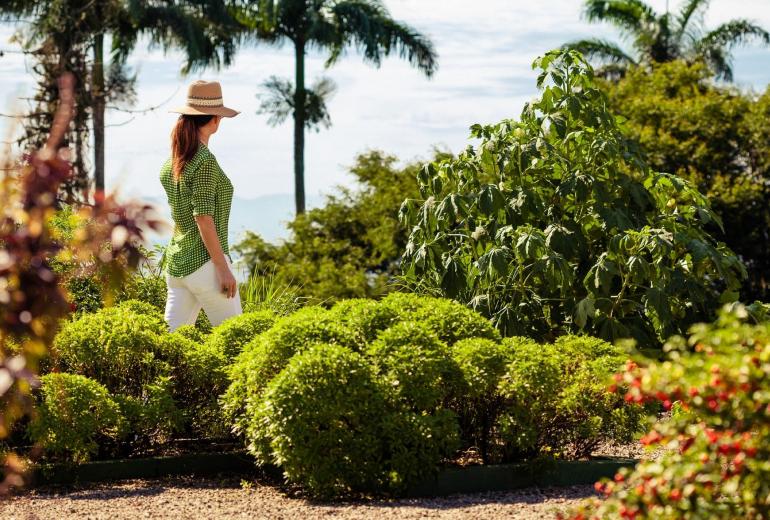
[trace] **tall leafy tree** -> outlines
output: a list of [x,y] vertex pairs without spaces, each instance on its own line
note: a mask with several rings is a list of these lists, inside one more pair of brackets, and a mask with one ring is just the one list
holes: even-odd
[[629,66],[668,62],[682,58],[689,62],[702,61],[710,66],[717,78],[729,81],[733,80],[733,50],[736,46],[757,41],[766,45],[770,44],[770,32],[746,19],[734,19],[710,30],[703,26],[703,16],[709,5],[709,0],[684,0],[678,12],[659,13],[643,0],[585,0],[584,15],[589,21],[610,23],[620,30],[631,45],[630,51],[611,41],[595,38],[568,43],[565,47],[578,51],[604,65],[600,72],[609,77],[622,77]]
[[326,103],[329,82],[323,81],[310,91],[305,84],[305,61],[308,51],[315,49],[328,52],[327,67],[338,61],[346,49],[352,47],[359,51],[366,62],[379,66],[384,57],[396,54],[420,70],[427,76],[431,76],[437,68],[437,55],[429,39],[408,25],[393,19],[381,0],[243,0],[234,2],[239,18],[257,41],[278,44],[290,42],[295,50],[295,76],[293,89],[290,83],[273,78],[265,85],[268,91],[267,101],[263,103],[263,110],[274,106],[274,122],[280,122],[287,117],[279,114],[292,113],[294,121],[294,157],[296,210],[299,215],[305,211],[304,171],[304,134],[306,127],[314,127],[321,123],[329,124]]

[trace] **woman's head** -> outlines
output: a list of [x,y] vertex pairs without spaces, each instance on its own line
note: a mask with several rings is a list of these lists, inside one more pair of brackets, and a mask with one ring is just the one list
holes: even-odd
[[172,131],[171,137],[172,159],[172,167],[175,179],[180,179],[185,166],[190,161],[197,151],[202,137],[206,137],[211,135],[217,131],[222,116],[210,115],[188,115],[184,114],[180,115]]

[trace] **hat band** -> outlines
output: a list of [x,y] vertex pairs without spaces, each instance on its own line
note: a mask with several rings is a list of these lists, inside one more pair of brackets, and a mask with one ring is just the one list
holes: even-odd
[[192,106],[217,107],[223,107],[223,97],[215,98],[196,98],[188,97],[187,101],[187,105]]

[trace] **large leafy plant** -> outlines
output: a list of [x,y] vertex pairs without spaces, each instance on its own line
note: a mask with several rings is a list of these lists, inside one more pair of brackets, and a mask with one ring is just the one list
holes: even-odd
[[621,124],[609,110],[606,96],[596,87],[590,65],[576,51],[553,51],[534,62],[541,71],[536,84],[543,90],[540,98],[526,105],[519,120],[506,120],[494,125],[473,125],[472,137],[481,141],[455,158],[427,164],[418,175],[423,200],[407,199],[400,208],[400,218],[412,228],[404,256],[404,279],[413,289],[450,296],[489,316],[503,333],[547,337],[567,331],[583,330],[608,340],[631,336],[649,345],[678,331],[718,306],[719,302],[733,300],[745,270],[738,258],[703,229],[708,223],[721,224],[705,197],[678,176],[651,171],[633,144],[623,135]]

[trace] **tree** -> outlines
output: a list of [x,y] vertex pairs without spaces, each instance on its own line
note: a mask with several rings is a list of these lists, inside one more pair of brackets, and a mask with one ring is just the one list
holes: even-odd
[[241,21],[246,20],[247,31],[258,41],[280,44],[288,40],[293,45],[295,57],[295,76],[293,89],[290,83],[272,79],[266,84],[269,98],[278,99],[280,103],[263,103],[263,109],[274,107],[274,122],[284,121],[288,112],[294,115],[294,160],[296,213],[301,215],[305,210],[304,173],[304,133],[306,127],[314,127],[320,122],[328,122],[328,118],[318,117],[319,113],[327,115],[324,92],[317,86],[308,91],[305,84],[305,58],[309,49],[328,51],[327,67],[335,63],[349,46],[360,51],[365,61],[379,66],[383,58],[395,53],[430,77],[437,69],[437,57],[431,42],[424,36],[409,26],[393,19],[380,0],[237,0]]
[[504,334],[548,338],[567,332],[586,332],[610,341],[630,337],[649,347],[715,312],[722,302],[734,300],[746,270],[735,255],[706,231],[705,225],[720,222],[704,196],[676,175],[652,172],[635,145],[622,132],[603,92],[596,87],[591,68],[576,51],[554,51],[534,62],[542,71],[537,82],[542,96],[524,107],[520,120],[505,120],[496,125],[472,126],[472,137],[482,141],[454,159],[427,164],[419,174],[421,200],[406,199],[399,214],[411,233],[403,257],[404,281],[415,290],[452,297],[491,318]]
[[[398,224],[398,206],[405,198],[418,196],[416,176],[419,166],[415,163],[398,168],[396,157],[374,151],[359,156],[351,170],[359,187],[355,190],[341,188],[338,194],[328,197],[325,205],[297,216],[288,224],[292,234],[288,240],[278,245],[267,243],[254,233],[249,233],[242,242],[232,247],[256,276],[274,276],[279,284],[291,284],[298,287],[299,293],[315,302],[332,302],[340,298],[381,296],[392,288],[391,283],[397,273],[400,256],[406,244],[407,234]],[[437,157],[448,156],[437,152]]]
[[[64,72],[74,72],[77,80],[78,113],[74,121],[74,134],[76,142],[75,178],[80,180],[73,191],[85,191],[88,185],[84,156],[88,135],[87,120],[91,118],[94,141],[93,177],[96,192],[104,192],[105,110],[109,103],[113,106],[133,101],[133,79],[126,72],[126,60],[142,35],[148,36],[152,46],[183,49],[187,57],[182,71],[230,64],[238,40],[233,31],[236,23],[220,0],[189,1],[155,0],[107,0],[96,2],[85,0],[47,0],[41,1],[11,0],[0,8],[0,13],[4,18],[23,16],[31,20],[30,25],[19,31],[24,47],[41,63],[37,116],[43,119],[42,124],[35,124],[28,134],[36,137],[51,117],[50,101],[55,99],[55,81]],[[105,37],[112,39],[111,61],[105,66]],[[29,143],[33,148],[41,143]]]
[[688,180],[709,198],[724,224],[725,232],[714,226],[710,230],[741,257],[747,268],[749,276],[741,291],[743,302],[767,298],[770,281],[770,152],[770,132],[767,128],[767,121],[770,116],[770,89],[760,98],[731,87],[715,85],[711,79],[711,72],[705,65],[676,62],[652,65],[649,69],[631,68],[622,80],[605,84],[612,110],[626,119],[624,130],[645,150],[645,158],[653,169],[672,173]]
[[658,13],[649,5],[642,0],[585,0],[584,16],[591,22],[605,22],[616,26],[631,42],[632,52],[626,52],[618,45],[609,41],[593,38],[568,43],[564,47],[576,50],[604,65],[600,72],[603,76],[618,78],[625,73],[629,66],[668,62],[682,58],[689,62],[702,61],[709,65],[716,77],[728,81],[733,80],[732,51],[735,46],[754,41],[770,44],[770,33],[748,20],[736,19],[725,23],[712,30],[704,30],[702,19],[710,0],[685,0],[678,13]]

